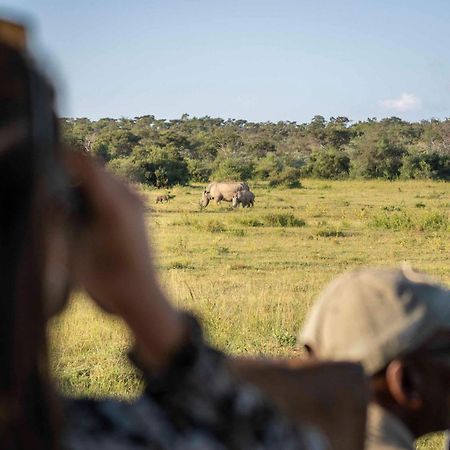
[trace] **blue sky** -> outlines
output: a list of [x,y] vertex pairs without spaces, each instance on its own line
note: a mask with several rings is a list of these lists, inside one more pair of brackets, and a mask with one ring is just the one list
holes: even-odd
[[12,17],[27,17],[32,20],[34,48],[38,53],[60,89],[60,115],[97,119],[101,117],[132,117],[149,114],[162,118],[177,118],[183,114],[264,121],[290,120],[305,123],[318,113],[326,117],[344,115],[355,121],[373,117],[397,116],[410,121],[450,117],[450,2],[446,0],[321,0],[86,0],[0,0],[0,13]]

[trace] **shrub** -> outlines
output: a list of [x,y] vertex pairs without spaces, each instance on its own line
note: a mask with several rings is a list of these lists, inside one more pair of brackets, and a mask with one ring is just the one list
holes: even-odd
[[437,179],[450,180],[450,155],[443,155],[435,152],[431,153],[422,153],[416,152],[404,156],[403,161],[403,165],[401,171],[401,177],[406,179],[410,178],[415,179]]
[[216,169],[212,174],[212,178],[219,181],[236,180],[243,181],[247,180],[252,177],[253,173],[254,166],[253,162],[243,158],[232,157],[221,160]]
[[212,171],[211,164],[202,160],[192,159],[187,159],[187,163],[190,179],[191,181],[200,182],[208,182],[211,176]]
[[320,229],[322,230],[318,230],[316,234],[317,234],[318,237],[346,237],[347,235],[348,234],[343,231],[335,229]]
[[289,213],[271,213],[258,217],[242,217],[235,220],[242,225],[249,227],[261,227],[265,226],[270,227],[302,227],[306,225],[305,221]]
[[167,264],[165,269],[169,269],[190,270],[195,269],[195,268],[188,260],[180,259],[182,260],[177,260]]
[[106,161],[117,158],[121,158],[131,156],[133,149],[139,142],[140,138],[129,131],[125,130],[112,128],[103,131],[98,135],[92,138],[93,142],[92,142],[90,150],[92,153]]
[[117,158],[108,162],[107,167],[115,173],[130,182],[137,183],[144,183],[146,180],[145,175],[145,171],[143,167],[133,159],[128,157],[121,158]]
[[226,229],[225,225],[221,222],[217,220],[209,220],[204,226],[205,230],[212,233],[219,233],[225,231]]
[[425,215],[421,221],[420,226],[421,231],[432,231],[447,230],[449,227],[449,219],[447,214],[442,213],[435,211],[436,212],[431,212]]
[[264,224],[260,219],[253,217],[243,217],[236,220],[236,221],[242,225],[249,227],[260,227],[264,226]]
[[277,227],[302,227],[306,224],[304,220],[298,218],[292,214],[286,213],[271,213],[263,216],[262,219],[264,224],[268,226]]
[[405,211],[395,212],[383,211],[383,212],[375,216],[372,221],[372,225],[376,228],[384,229],[388,229],[396,231],[405,230],[409,230],[414,228],[414,223],[411,217]]
[[405,211],[390,212],[384,211],[374,217],[371,224],[376,228],[386,229],[396,231],[406,230],[429,231],[449,230],[449,219],[447,214],[436,211],[431,211],[424,214],[412,214]]
[[186,184],[189,179],[189,173],[186,161],[183,160],[174,147],[168,146],[166,147],[138,147],[133,153],[133,158],[137,164],[141,166],[144,171],[145,183],[158,187],[167,187],[176,184]]
[[372,147],[369,142],[364,142],[361,146],[356,148],[352,162],[352,173],[357,176],[361,176],[365,178],[385,178],[391,180],[397,178],[400,174],[400,170],[403,164],[403,157],[406,153],[405,148],[401,144],[382,136]]
[[309,162],[304,170],[308,174],[318,178],[335,179],[346,177],[348,176],[350,169],[350,159],[347,154],[340,150],[332,148],[321,150],[317,150],[312,154]]
[[277,156],[272,153],[268,153],[265,157],[260,159],[257,164],[255,168],[255,175],[257,179],[264,180],[269,179],[277,174],[282,171],[283,165]]
[[273,187],[276,186],[282,186],[288,188],[297,188],[301,187],[300,177],[301,171],[299,168],[289,167],[285,167],[281,172],[273,174],[271,176],[269,179],[269,186]]

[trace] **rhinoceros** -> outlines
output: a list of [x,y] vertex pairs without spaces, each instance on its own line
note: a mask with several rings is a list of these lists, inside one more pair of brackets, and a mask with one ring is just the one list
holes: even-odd
[[255,197],[254,193],[248,190],[249,191],[239,191],[234,194],[232,201],[232,207],[237,207],[241,203],[243,208],[252,206],[253,208]]
[[158,195],[156,198],[155,204],[156,203],[160,203],[169,202],[170,199],[168,195]]
[[248,185],[244,182],[211,182],[206,188],[203,192],[200,203],[204,208],[209,204],[210,200],[215,200],[218,205],[223,200],[228,202],[232,202],[233,197],[237,192],[242,191],[249,191]]

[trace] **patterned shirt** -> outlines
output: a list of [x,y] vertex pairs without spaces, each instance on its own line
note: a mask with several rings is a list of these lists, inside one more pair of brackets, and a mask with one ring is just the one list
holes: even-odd
[[224,355],[206,345],[203,340],[198,325],[193,325],[195,337],[179,351],[170,366],[164,373],[154,374],[142,367],[137,358],[132,356],[133,362],[143,371],[146,388],[144,394],[135,401],[127,402],[116,400],[68,399],[64,401],[66,423],[62,436],[62,448],[66,450],[136,450],[140,449],[169,450],[218,450],[231,449],[266,450],[270,449],[285,450],[325,450],[327,446],[321,434],[309,428],[294,425],[284,418],[268,400],[254,387],[238,382],[228,371]]

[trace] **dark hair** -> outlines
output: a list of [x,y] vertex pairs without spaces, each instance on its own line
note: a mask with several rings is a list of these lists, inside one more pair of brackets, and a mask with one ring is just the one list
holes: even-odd
[[0,381],[0,449],[52,449],[57,447],[57,409],[49,381],[46,338],[46,319],[44,315],[43,293],[44,248],[39,195],[39,176],[36,159],[33,154],[32,134],[28,131],[31,127],[29,72],[28,62],[24,56],[6,45],[0,43],[0,166],[0,356],[1,360]]

